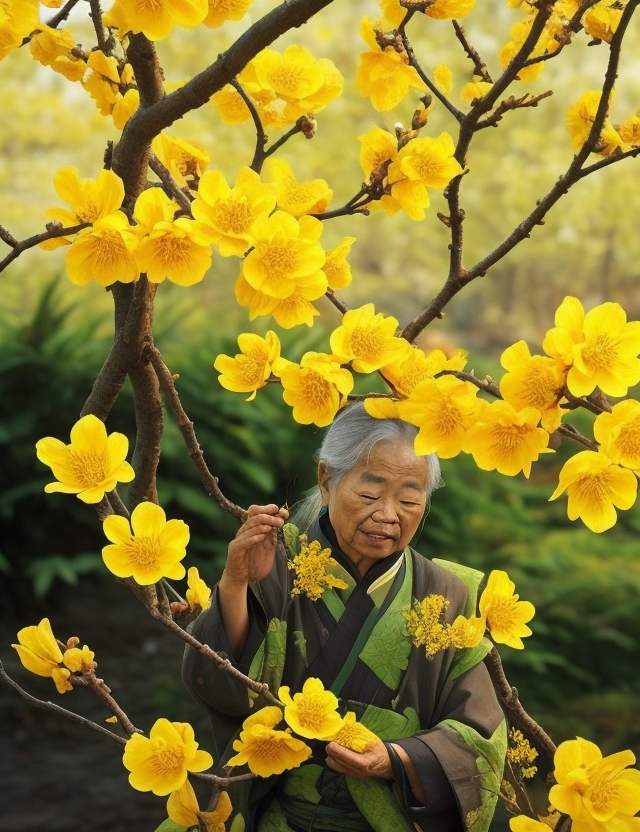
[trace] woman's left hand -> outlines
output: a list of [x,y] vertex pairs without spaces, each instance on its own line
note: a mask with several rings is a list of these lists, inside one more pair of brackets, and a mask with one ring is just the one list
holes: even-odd
[[364,752],[360,753],[351,750],[334,742],[330,742],[326,747],[328,767],[343,774],[360,779],[368,778],[393,779],[393,773],[387,749],[382,741],[378,740],[374,745]]

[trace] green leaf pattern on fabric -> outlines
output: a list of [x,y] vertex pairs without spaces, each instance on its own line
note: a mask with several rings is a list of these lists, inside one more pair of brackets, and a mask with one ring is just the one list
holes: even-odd
[[306,640],[303,632],[299,630],[293,631],[294,644],[299,650],[305,664],[308,668],[308,661],[306,645]]
[[292,796],[298,796],[303,798],[313,804],[317,804],[320,799],[320,795],[317,790],[315,785],[319,777],[323,770],[321,766],[314,764],[309,764],[301,767],[290,772],[286,777],[282,787],[285,794]]
[[244,817],[240,812],[234,818],[230,828],[229,832],[244,832],[246,826],[245,822]]
[[402,586],[389,606],[375,626],[368,640],[360,654],[360,659],[389,687],[394,690],[398,687],[402,674],[407,667],[411,650],[411,640],[407,630],[402,610],[410,607],[412,596],[412,558],[405,553],[406,572]]
[[433,558],[432,562],[443,568],[458,577],[465,584],[468,594],[467,601],[464,613],[465,617],[475,616],[477,611],[478,595],[478,589],[484,575],[481,571],[456,563],[442,559],[437,558]]
[[276,693],[280,686],[285,663],[287,622],[274,617],[269,622],[265,638],[265,647],[264,664],[261,681],[267,684],[272,692]]
[[371,779],[357,779],[346,776],[347,787],[354,801],[369,824],[378,832],[415,832],[413,825],[405,816],[397,800],[388,785],[379,780]]
[[488,638],[484,637],[480,643],[475,647],[466,649],[458,650],[455,656],[450,674],[450,679],[455,679],[484,659],[485,656],[490,652],[493,647],[493,643]]
[[448,726],[457,732],[465,743],[477,753],[476,763],[478,768],[480,780],[479,791],[481,798],[481,805],[473,811],[467,814],[466,823],[468,832],[486,832],[491,822],[501,783],[507,744],[507,728],[505,720],[497,727],[489,741],[482,738],[479,733],[469,726],[454,720],[447,719],[440,724]]
[[296,556],[299,552],[299,539],[300,533],[298,527],[291,523],[285,523],[282,530],[286,549],[292,558]]
[[406,708],[403,714],[385,709],[372,705],[368,705],[359,721],[366,727],[377,735],[381,740],[392,740],[411,736],[420,730],[419,714],[411,707]]
[[290,832],[285,815],[277,799],[273,799],[261,817],[257,827],[257,832]]

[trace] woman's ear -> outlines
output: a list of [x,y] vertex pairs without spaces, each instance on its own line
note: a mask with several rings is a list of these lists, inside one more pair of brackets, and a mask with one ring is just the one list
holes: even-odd
[[318,482],[322,500],[322,505],[325,506],[329,504],[329,491],[327,486],[329,479],[328,470],[326,461],[321,459],[318,464]]

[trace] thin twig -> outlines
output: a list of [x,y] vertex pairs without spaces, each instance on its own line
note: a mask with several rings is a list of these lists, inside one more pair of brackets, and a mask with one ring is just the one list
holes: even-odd
[[332,290],[327,290],[325,295],[332,304],[343,314],[349,311],[349,307],[345,304],[336,296]]
[[106,33],[102,20],[102,10],[100,0],[89,0],[90,4],[90,14],[96,35],[98,47],[105,55],[109,53],[109,39]]
[[404,31],[399,31],[403,46],[408,58],[409,65],[413,67],[423,82],[431,92],[445,107],[454,117],[460,123],[464,117],[464,113],[453,105],[453,104],[428,77],[423,70],[416,57],[410,42]]
[[47,231],[33,236],[23,240],[10,242],[3,236],[4,241],[13,246],[12,250],[0,263],[0,273],[22,253],[27,250],[37,246],[41,243],[48,240],[75,234],[91,225],[88,223],[83,223],[70,227],[64,227],[58,223],[49,223],[50,227]]
[[184,212],[191,214],[191,209],[192,197],[179,187],[173,178],[170,172],[154,153],[150,151],[149,156],[149,166],[154,173],[158,176],[165,188],[167,195],[175,200]]
[[67,18],[72,10],[80,0],[68,0],[68,1],[60,10],[60,11],[47,21],[46,25],[51,28],[57,28],[58,25]]
[[264,152],[268,138],[256,107],[253,101],[236,78],[230,80],[230,84],[242,98],[249,111],[255,127],[256,133],[256,142],[253,159],[250,165],[251,169],[260,174],[265,157]]
[[486,65],[475,48],[471,46],[467,40],[464,30],[457,20],[452,20],[452,24],[457,38],[461,44],[465,52],[474,65],[474,74],[480,77],[482,81],[489,83],[493,82]]

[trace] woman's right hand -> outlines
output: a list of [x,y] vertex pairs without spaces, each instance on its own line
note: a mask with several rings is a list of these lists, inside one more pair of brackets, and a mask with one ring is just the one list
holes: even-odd
[[277,532],[284,524],[289,516],[286,508],[279,508],[275,503],[263,506],[253,505],[249,507],[246,519],[229,545],[227,560],[223,575],[225,583],[246,584],[263,579],[271,570],[276,552]]

